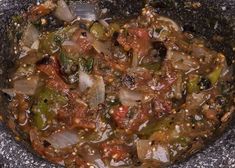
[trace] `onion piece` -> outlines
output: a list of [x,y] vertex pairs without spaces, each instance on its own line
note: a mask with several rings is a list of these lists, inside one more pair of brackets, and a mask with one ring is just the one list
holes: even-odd
[[28,52],[32,50],[31,49],[25,46],[23,46],[21,52],[19,56],[19,60],[20,59],[28,55]]
[[167,57],[167,59],[172,61],[172,64],[175,69],[182,70],[186,72],[187,73],[197,70],[199,67],[200,69],[199,63],[191,56],[184,53],[183,53],[176,51],[168,50]]
[[74,17],[71,12],[68,6],[64,0],[58,0],[57,3],[57,7],[54,13],[55,16],[59,19],[63,21],[70,22],[74,19]]
[[26,29],[24,33],[23,32],[22,40],[23,46],[26,46],[30,48],[33,44],[34,42],[38,40],[39,36],[39,32],[34,25],[30,24],[26,27]]
[[177,78],[176,82],[172,87],[173,93],[175,98],[177,99],[181,99],[182,97],[183,88],[183,84],[182,75],[181,74],[177,74]]
[[169,23],[171,24],[169,24],[171,28],[172,28],[176,31],[182,31],[182,30],[177,23],[172,20],[171,19],[166,17],[161,16],[156,19],[162,21]]
[[127,106],[134,106],[138,104],[138,101],[142,101],[144,99],[144,95],[142,93],[135,91],[133,91],[122,88],[121,90],[120,88],[119,94],[119,98],[122,104],[122,105]]
[[[71,57],[71,54],[73,58],[76,54],[72,54],[74,53],[78,53],[80,48],[79,45],[78,45],[73,41],[72,41],[67,40],[62,43],[63,50],[64,48],[67,52],[72,53],[67,55],[70,57]],[[77,54],[78,56],[80,55],[78,54]]]
[[77,45],[75,42],[66,40],[66,42],[65,40],[62,44],[62,46],[66,46],[64,47],[69,46],[76,47]]
[[95,50],[99,53],[103,53],[105,55],[111,55],[111,43],[109,42],[103,42],[96,40],[94,40],[92,44]]
[[39,48],[40,42],[41,41],[37,40],[32,44],[31,49],[38,50]]
[[91,76],[86,73],[82,71],[80,71],[79,74],[79,88],[81,92],[83,92],[88,88],[92,87],[94,83],[94,82]]
[[192,94],[187,96],[186,100],[187,104],[186,102],[186,107],[189,111],[191,109],[200,108],[209,98],[210,100],[211,95],[209,93],[205,92],[201,92],[197,94],[195,93]]
[[90,89],[88,94],[89,104],[91,108],[97,108],[99,104],[103,103],[105,100],[105,84],[103,79],[104,78],[100,76],[96,76],[96,78],[94,82],[94,84]]
[[85,20],[93,21],[97,20],[97,16],[96,12],[95,5],[86,3],[73,2],[71,3],[70,4],[70,8],[73,14],[77,17],[79,17]]
[[138,55],[137,54],[133,54],[132,63],[132,67],[134,68],[138,66]]
[[169,163],[170,161],[170,156],[169,152],[166,147],[163,146],[158,144],[159,145],[152,145],[151,141],[149,140],[138,140],[137,143],[137,150],[138,158],[143,162],[150,161],[154,161],[162,163]]
[[14,89],[16,93],[19,93],[29,95],[34,95],[39,85],[39,77],[37,76],[31,76],[26,79],[21,79],[14,81]]
[[[84,145],[81,149],[81,151],[80,152],[84,160],[89,163],[90,168],[91,167],[93,166],[95,168],[106,168],[105,163],[101,160],[102,156],[100,154],[99,150],[98,150],[95,148],[89,145]],[[93,152],[90,152],[91,151]]]
[[67,56],[73,59],[75,57],[77,58],[81,56],[77,53],[80,53],[81,49],[82,50],[80,45],[79,45],[74,41],[66,40],[62,43],[62,47],[69,53]]
[[105,55],[109,55],[113,54],[111,52],[111,42],[107,41],[108,42],[103,42],[96,39],[91,33],[87,32],[87,38],[92,45],[95,50],[100,54],[101,54],[101,53]]
[[109,26],[109,24],[106,20],[102,19],[98,21],[100,22],[99,23],[105,27],[106,28],[110,27]]
[[211,63],[215,53],[214,53],[206,48],[203,44],[193,44],[192,47],[192,56],[195,56],[197,58],[203,58],[204,61],[201,63],[205,64],[209,64]]
[[62,131],[51,135],[44,140],[48,141],[54,148],[59,149],[65,148],[76,144],[79,142],[79,136],[73,131]]
[[10,96],[11,99],[16,96],[16,93],[14,89],[0,89],[1,91],[9,96]]

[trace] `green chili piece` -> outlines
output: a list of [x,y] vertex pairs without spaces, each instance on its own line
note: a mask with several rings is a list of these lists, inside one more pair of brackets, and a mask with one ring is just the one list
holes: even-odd
[[59,56],[59,60],[61,65],[64,66],[68,64],[70,59],[68,58],[67,54],[63,51],[62,51]]
[[117,23],[111,23],[109,26],[109,34],[111,37],[114,33],[115,32],[119,32],[120,28],[120,25]]
[[53,32],[51,33],[47,34],[49,35],[43,35],[40,40],[39,51],[40,51],[45,54],[52,54],[58,47],[55,41],[54,41],[56,33],[57,32]]
[[93,24],[90,30],[90,31],[97,39],[101,40],[105,40],[107,37],[106,36],[105,27],[99,23],[97,22]]
[[86,61],[86,68],[89,73],[93,68],[94,63],[94,59],[91,57],[89,57]]
[[48,33],[43,35],[40,39],[39,51],[40,51],[45,54],[52,54],[59,49],[60,45],[67,39],[70,39],[73,34],[77,29],[77,28],[72,26],[68,26],[64,28],[57,31]]
[[53,90],[48,88],[45,88],[39,93],[37,102],[33,105],[32,110],[32,111],[34,114],[33,121],[36,127],[40,129],[41,129],[45,128],[48,124],[49,121],[53,120],[53,119],[55,115],[54,109],[55,110],[59,107],[61,107],[67,104],[67,98],[59,93]]
[[41,130],[45,128],[47,125],[47,119],[44,114],[39,113],[35,113],[33,117],[33,120],[36,127]]
[[153,70],[155,73],[155,71],[159,71],[161,68],[161,63],[157,62],[153,63],[149,63],[143,64],[141,66],[149,70]]
[[196,93],[200,91],[200,86],[198,85],[200,78],[198,75],[192,75],[194,76],[190,76],[190,78],[187,84],[187,90],[189,94],[194,93]]
[[140,130],[140,132],[138,133],[140,136],[147,137],[147,138],[153,134],[154,132],[166,130],[170,128],[172,120],[173,122],[174,120],[174,118],[173,118],[169,116],[170,117],[165,117],[158,120],[159,121],[154,120],[150,122],[147,126]]
[[80,70],[88,72],[88,73],[92,71],[94,64],[94,58],[90,57],[86,59],[82,57],[81,57],[78,59],[79,67]]
[[222,67],[216,67],[208,76],[208,78],[212,84],[213,85],[215,85],[219,79],[220,75],[222,71]]

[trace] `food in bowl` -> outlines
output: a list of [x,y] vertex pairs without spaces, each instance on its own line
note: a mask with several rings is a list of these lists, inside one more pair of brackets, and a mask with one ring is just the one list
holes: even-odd
[[[63,0],[54,1],[49,0],[31,8],[23,17],[29,22],[24,27],[18,47],[20,52],[15,71],[12,76],[11,81],[12,87],[2,91],[12,96],[9,108],[16,124],[27,138],[36,152],[47,160],[70,167],[95,167],[99,168],[108,167],[162,167],[183,160],[203,148],[205,144],[213,138],[230,119],[234,110],[232,69],[228,66],[224,54],[208,48],[205,40],[188,32],[184,32],[181,27],[172,20],[158,14],[150,7],[143,8],[141,15],[137,18],[133,19],[114,20],[110,19],[94,20],[96,15],[82,13],[81,17],[76,17]],[[89,5],[85,5],[87,10],[93,11]],[[81,14],[81,8],[76,11]]]

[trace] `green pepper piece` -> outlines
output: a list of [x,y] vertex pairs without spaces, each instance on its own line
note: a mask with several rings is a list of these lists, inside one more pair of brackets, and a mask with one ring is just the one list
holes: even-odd
[[54,41],[56,34],[56,32],[52,32],[46,35],[43,35],[40,40],[39,48],[39,52],[40,51],[45,54],[53,54],[58,48],[58,47],[55,41]]
[[101,40],[105,40],[107,38],[106,35],[105,27],[99,23],[97,22],[93,24],[90,30],[90,31],[97,39]]
[[55,113],[52,111],[59,107],[60,105],[61,107],[67,104],[68,99],[59,93],[53,90],[48,88],[44,88],[39,94],[37,98],[37,103],[33,105],[32,110],[34,114],[33,120],[36,127],[40,129],[41,129],[45,128],[49,121],[53,120]]
[[154,132],[167,130],[168,129],[171,127],[171,122],[174,121],[174,118],[170,117],[165,117],[163,118],[162,118],[157,121],[156,120],[150,121],[150,122],[147,126],[140,130],[141,131],[137,134],[140,135],[142,137],[147,137],[147,138],[153,134]]
[[109,36],[111,36],[115,33],[113,32],[119,32],[120,28],[120,25],[117,23],[110,23],[109,28]]
[[75,66],[75,61],[71,59],[68,57],[68,53],[62,50],[62,51],[59,56],[59,61],[63,70],[66,74],[71,74],[72,72],[71,73],[72,69],[71,68],[74,64]]
[[45,128],[47,125],[47,120],[44,114],[39,113],[35,113],[33,117],[33,120],[36,127],[41,130]]
[[45,54],[52,54],[59,49],[61,44],[67,39],[70,39],[72,35],[77,29],[76,27],[72,26],[68,26],[64,28],[54,32],[52,32],[42,35],[41,39],[40,37],[39,51]]
[[86,61],[86,68],[89,73],[93,68],[94,63],[94,59],[91,57],[89,57]]
[[157,62],[153,62],[155,63],[150,63],[142,64],[141,66],[149,70],[151,70],[155,72],[155,71],[159,71],[161,68],[161,63]]
[[90,57],[86,59],[82,57],[81,56],[78,60],[79,68],[80,70],[85,71],[89,73],[92,71],[94,64],[94,58],[92,57]]
[[188,83],[187,84],[187,90],[189,94],[196,93],[200,91],[200,86],[198,85],[200,78],[198,75],[192,75],[194,76],[190,76],[189,79]]
[[222,67],[216,67],[208,76],[208,78],[212,84],[213,85],[215,85],[219,79],[220,75],[222,71]]
[[62,51],[59,56],[59,61],[62,66],[67,66],[69,64],[69,60],[70,60],[67,55],[64,51]]
[[86,69],[86,59],[82,57],[80,57],[78,58],[79,68],[80,70],[85,71]]

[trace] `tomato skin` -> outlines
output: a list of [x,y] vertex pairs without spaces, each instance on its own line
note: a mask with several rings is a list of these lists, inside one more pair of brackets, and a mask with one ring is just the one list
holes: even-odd
[[61,92],[67,93],[69,91],[69,87],[63,80],[60,76],[59,68],[59,64],[55,57],[51,57],[48,63],[46,64],[41,64],[37,65],[37,69],[41,72],[47,75],[48,77],[47,83],[46,84],[51,88],[57,90]]
[[92,113],[96,113],[93,111],[89,110],[87,105],[81,100],[80,101],[80,96],[78,92],[76,91],[70,91],[68,95],[70,101],[70,105],[67,108],[67,113],[69,113],[70,121],[70,123],[69,124],[71,129],[76,128],[89,129],[91,130],[96,128],[96,123],[94,118],[92,118]]
[[150,39],[149,35],[147,30],[143,28],[130,28],[129,27],[128,32],[138,37],[139,38],[140,38],[145,41],[149,41]]
[[127,30],[129,34],[127,37],[124,33],[120,35],[119,36],[117,40],[124,48],[124,49],[128,51],[132,49],[133,49],[134,53],[140,56],[145,56],[147,55],[150,48],[151,48],[150,37],[149,37],[147,29],[139,28],[130,28]]
[[155,114],[156,118],[160,118],[165,115],[170,113],[172,109],[172,102],[168,100],[163,99],[159,97],[157,97],[153,99],[153,108],[154,116]]
[[38,5],[31,7],[31,8],[27,14],[27,16],[29,20],[34,22],[41,18],[41,17],[45,16],[53,11],[56,7],[56,5],[52,2],[54,1],[47,1],[44,3],[42,3]]
[[75,32],[72,39],[73,39],[73,41],[77,44],[76,47],[77,48],[74,48],[75,51],[81,54],[85,54],[89,52],[93,47],[91,41],[88,37],[88,32],[84,31],[86,30],[79,29],[79,30]]
[[129,134],[130,134],[138,130],[141,125],[148,120],[151,115],[149,112],[150,108],[150,106],[149,104],[145,104],[143,105],[139,107],[138,107],[118,106],[113,109],[113,111],[112,115],[113,119],[117,125],[118,128],[125,129],[126,133]]
[[103,158],[112,159],[116,160],[114,161],[119,161],[127,159],[130,156],[129,152],[129,150],[128,146],[127,146],[121,142],[117,140],[110,140],[112,141],[108,141],[102,144],[101,143],[101,148],[103,152]]
[[118,126],[118,127],[122,128],[125,124],[126,117],[129,110],[129,107],[127,106],[117,106],[113,108],[113,111],[112,116]]

